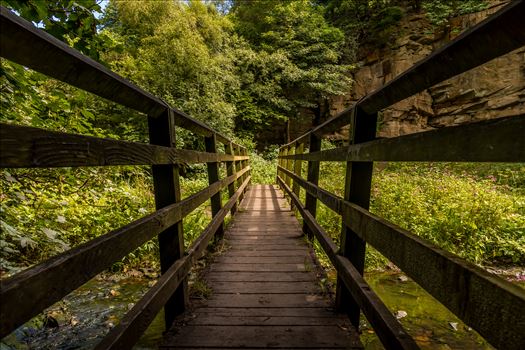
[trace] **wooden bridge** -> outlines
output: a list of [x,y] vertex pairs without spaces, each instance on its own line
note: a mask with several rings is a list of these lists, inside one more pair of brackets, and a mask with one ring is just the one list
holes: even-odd
[[[157,210],[153,213],[1,281],[0,308],[0,337],[5,336],[149,240],[158,238],[162,273],[158,281],[106,336],[98,345],[98,349],[125,349],[133,346],[160,310],[164,307],[167,332],[162,346],[182,349],[209,348],[361,348],[358,333],[360,313],[364,314],[387,349],[415,349],[417,344],[362,278],[366,243],[372,245],[495,347],[502,349],[525,349],[525,294],[523,290],[406,231],[368,211],[373,161],[525,162],[525,115],[520,115],[387,139],[376,139],[377,115],[382,109],[440,82],[523,46],[525,42],[524,1],[513,1],[510,5],[470,30],[348,109],[280,149],[277,179],[281,191],[273,186],[250,186],[249,157],[246,150],[204,124],[184,114],[1,7],[0,56],[145,114],[148,119],[150,143],[146,144],[62,133],[24,126],[0,124],[0,166],[6,168],[27,168],[132,165],[152,165]],[[220,239],[226,235],[232,247],[211,265],[207,278],[213,291],[212,298],[187,312],[187,276],[195,262],[204,255],[211,238]],[[335,305],[331,304],[319,290],[309,242],[317,240],[337,271],[338,279]],[[209,186],[184,200],[180,195],[179,166],[183,164],[207,163]],[[184,251],[183,218],[210,199],[213,219],[201,235]],[[345,193],[341,198],[318,186],[320,161],[346,162]],[[342,217],[341,246],[337,246],[315,220],[318,200]],[[175,127],[184,128],[203,138],[205,151],[176,149]],[[350,124],[351,135],[347,145],[330,149],[321,149],[322,137]],[[235,217],[225,232],[224,219],[229,212]],[[218,167],[225,163],[227,176],[220,180]],[[227,191],[230,200],[223,204],[220,191]],[[302,162],[308,162],[306,178],[301,175]],[[293,213],[301,216],[304,225],[300,226]]]

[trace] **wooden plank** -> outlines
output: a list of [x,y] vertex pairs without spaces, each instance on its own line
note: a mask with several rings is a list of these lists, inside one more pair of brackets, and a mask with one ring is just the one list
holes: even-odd
[[[219,167],[217,161],[212,163],[207,163],[208,181],[210,185],[214,183],[219,180]],[[221,198],[221,192],[219,191],[210,198],[212,216],[216,216],[222,207]],[[213,153],[217,153],[216,137],[214,133],[211,137],[205,137],[205,146],[206,152]],[[218,240],[222,238],[224,234],[224,228],[222,223],[216,232]],[[242,180],[246,174],[245,172],[241,177]]]
[[296,160],[349,161],[420,161],[424,162],[433,161],[476,162],[525,162],[525,141],[521,135],[525,135],[525,115],[521,114],[516,116],[487,120],[469,124],[448,127],[391,138],[384,138],[358,144],[294,156],[291,157]]
[[303,308],[307,307],[322,308],[330,307],[332,305],[322,295],[312,294],[242,294],[236,295],[234,299],[228,294],[212,294],[211,298],[207,300],[207,307],[236,307],[234,308],[243,307],[253,308],[262,307],[299,307]]
[[[2,37],[0,41],[0,52],[3,57],[44,74],[99,96],[149,115],[160,115],[170,109],[174,115],[176,125],[204,136],[209,136],[214,132],[210,127],[178,110],[171,108],[163,101],[135,85],[107,68],[101,64],[82,54],[61,41],[18,16],[2,6],[0,12],[0,23],[2,30]],[[218,135],[219,141],[226,143],[228,139],[222,135]],[[38,55],[33,54],[38,51]]]
[[246,264],[239,263],[233,264],[227,264],[225,263],[211,266],[210,271],[214,272],[218,271],[225,272],[242,272],[246,271],[253,272],[267,272],[280,271],[287,272],[304,271],[308,271],[308,270],[303,261],[302,263],[286,264]]
[[[317,184],[319,180],[320,162],[318,161],[312,160],[308,162],[307,181],[312,183]],[[317,209],[317,200],[315,196],[308,192],[307,191],[305,199],[305,207],[315,218]],[[321,138],[317,137],[313,132],[309,138],[309,152],[316,152],[321,150]],[[313,237],[313,233],[309,231],[308,225],[303,224],[303,231],[311,240]],[[297,180],[298,176],[293,178]]]
[[245,238],[246,239],[261,239],[278,238],[276,237],[285,238],[299,238],[303,235],[299,232],[291,230],[282,231],[276,230],[272,230],[268,231],[266,230],[264,231],[249,232],[241,231],[228,231],[227,238],[231,240],[241,239]]
[[191,312],[199,317],[202,315],[214,315],[220,317],[294,317],[317,318],[341,318],[341,314],[336,313],[333,308],[293,308],[289,307],[275,308],[266,308],[262,307],[254,308],[240,308],[207,307],[203,308],[197,308]]
[[[26,167],[58,167],[91,166],[137,165],[188,164],[233,160],[234,156],[194,151],[156,145],[85,136],[45,130],[37,128],[0,123],[0,167],[9,167],[13,168]],[[247,158],[243,156],[238,158]]]
[[[443,81],[481,65],[495,58],[519,48],[525,44],[525,31],[523,31],[523,24],[522,15],[525,11],[525,3],[521,0],[512,2],[497,13],[489,17],[475,26],[467,30],[450,42],[417,63],[409,69],[359,101],[359,106],[367,113],[372,114]],[[289,144],[308,141],[311,134],[322,135],[331,133],[348,124],[347,119],[355,105],[354,105],[293,141]],[[489,41],[493,45],[485,45]]]
[[222,180],[177,203],[164,208],[111,232],[76,247],[0,282],[0,308],[4,317],[0,317],[0,337],[3,337],[47,307],[58,301],[72,291],[81,286],[110,265],[169,227],[173,225],[207,200],[210,196],[226,186],[242,174],[238,173],[236,175]]
[[212,289],[214,294],[224,293],[256,294],[262,293],[269,294],[273,293],[278,294],[286,293],[290,294],[295,293],[320,293],[321,291],[320,287],[310,281],[308,282],[245,282],[224,282],[216,281],[209,285]]
[[206,314],[196,318],[188,322],[189,325],[224,326],[288,326],[310,326],[315,325],[320,326],[335,325],[341,327],[348,327],[349,320],[335,317],[293,317],[279,316],[237,317],[231,317],[219,316],[212,314]]
[[[275,348],[285,348],[310,347],[313,343],[319,348],[335,348],[350,349],[354,348],[361,349],[361,344],[356,340],[357,338],[354,333],[350,333],[337,326],[290,326],[286,327],[274,326],[267,326],[263,327],[253,326],[236,327],[220,326],[185,326],[172,340],[168,339],[164,344],[172,344],[168,348],[186,347],[184,346],[197,347],[222,347],[226,344],[232,348],[238,347]],[[166,348],[166,345],[162,345],[161,348]]]
[[275,257],[298,256],[304,256],[305,253],[308,253],[308,251],[303,249],[295,250],[274,250],[276,251],[268,250],[264,250],[260,251],[256,250],[247,251],[239,250],[230,250],[222,255],[224,256],[239,257]]
[[217,271],[207,276],[206,279],[210,281],[233,282],[276,282],[285,281],[308,282],[312,282],[316,280],[316,276],[311,272],[239,272],[221,272]]

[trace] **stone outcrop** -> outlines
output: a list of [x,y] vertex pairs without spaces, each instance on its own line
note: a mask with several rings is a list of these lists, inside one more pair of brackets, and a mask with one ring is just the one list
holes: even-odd
[[[455,77],[393,105],[380,113],[380,127],[379,136],[391,137],[429,129],[487,119],[514,115],[525,112],[525,47],[515,51]],[[441,31],[435,31],[424,15],[416,14],[406,16],[401,22],[398,36],[394,44],[385,49],[362,50],[362,58],[354,74],[355,85],[350,96],[332,98],[331,115],[335,115],[351,103],[380,87],[438,48],[450,41],[462,31],[478,23],[501,8],[506,2],[497,2],[486,10],[452,19],[449,27]]]

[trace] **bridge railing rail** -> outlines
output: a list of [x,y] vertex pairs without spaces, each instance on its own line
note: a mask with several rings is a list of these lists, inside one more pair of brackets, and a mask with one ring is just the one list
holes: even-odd
[[[159,242],[161,273],[159,280],[135,305],[98,345],[97,349],[113,349],[130,348],[137,341],[160,310],[165,307],[165,323],[170,326],[176,316],[183,311],[188,297],[185,280],[193,264],[203,254],[212,237],[222,235],[224,219],[228,212],[234,213],[250,181],[249,159],[246,148],[234,143],[205,124],[184,114],[93,60],[85,56],[1,6],[0,11],[1,28],[0,55],[4,58],[119,104],[146,114],[148,119],[149,144],[65,133],[18,125],[0,123],[0,168],[41,168],[131,165],[152,165],[156,211],[126,225],[78,246],[35,266],[0,281],[0,334],[2,338],[109,267],[146,242],[157,237]],[[186,198],[182,198],[178,171],[182,164],[207,163],[209,186]],[[207,200],[211,201],[212,220],[199,236],[185,252],[182,220]],[[205,152],[176,148],[175,127],[188,130],[204,138]],[[221,191],[227,189],[230,197],[226,204],[221,203]],[[220,180],[219,167],[222,163],[226,165],[226,177]],[[224,152],[218,152],[218,142],[223,144]]]
[[[438,83],[521,47],[525,44],[525,32],[522,18],[525,8],[523,1],[514,1],[497,13],[464,33],[379,89],[363,98],[341,113],[280,148],[277,181],[304,221],[304,232],[311,238],[316,238],[338,272],[336,302],[339,309],[348,313],[354,326],[358,328],[361,309],[385,346],[392,349],[417,347],[415,343],[363,278],[366,242],[375,248],[491,344],[502,349],[525,349],[525,291],[396,225],[371,213],[369,209],[373,163],[378,161],[489,162],[525,162],[525,114],[385,139],[376,138],[377,118],[378,112],[391,105]],[[343,198],[318,186],[320,161],[346,162],[345,188]],[[343,218],[339,248],[315,219],[318,200]],[[325,150],[320,149],[322,137],[350,124],[349,141],[347,145]],[[308,161],[306,180],[301,173],[303,161]],[[305,203],[300,200],[301,188],[305,191]]]

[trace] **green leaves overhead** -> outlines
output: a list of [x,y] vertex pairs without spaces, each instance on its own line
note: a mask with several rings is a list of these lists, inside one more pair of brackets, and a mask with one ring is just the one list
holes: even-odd
[[[349,92],[351,81],[349,75],[351,66],[341,64],[341,55],[346,42],[342,31],[332,26],[324,19],[322,7],[314,5],[309,0],[287,2],[239,1],[234,3],[232,18],[240,35],[246,38],[258,55],[267,56],[268,59],[264,61],[267,67],[257,67],[263,71],[271,71],[273,79],[266,79],[265,82],[278,87],[277,91],[282,99],[287,101],[285,108],[280,111],[288,117],[292,117],[301,112],[300,108],[307,108],[319,113],[321,107],[331,95],[341,95]],[[248,85],[260,82],[256,79],[252,82],[244,82]],[[268,96],[267,102],[271,103],[273,96]],[[250,85],[247,89],[254,89]]]

